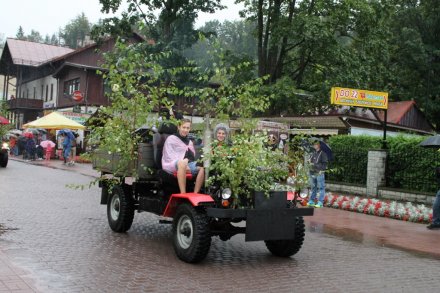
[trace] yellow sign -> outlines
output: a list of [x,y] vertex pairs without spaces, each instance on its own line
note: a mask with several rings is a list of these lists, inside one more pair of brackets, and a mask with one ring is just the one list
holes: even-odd
[[355,89],[335,87],[331,88],[331,104],[351,106],[359,107],[388,109],[388,93]]

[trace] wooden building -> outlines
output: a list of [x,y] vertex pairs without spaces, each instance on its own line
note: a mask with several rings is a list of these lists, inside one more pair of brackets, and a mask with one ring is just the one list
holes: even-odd
[[[108,38],[99,43],[93,43],[77,50],[44,44],[13,39],[8,39],[0,60],[0,74],[4,75],[4,96],[9,91],[8,86],[12,78],[16,77],[16,94],[7,98],[10,114],[8,118],[14,123],[16,128],[20,128],[24,124],[44,115],[46,111],[62,111],[68,116],[81,114],[86,116],[93,112],[101,105],[108,105],[109,101],[105,94],[106,88],[101,76],[97,74],[97,70],[103,70],[101,67],[104,61],[103,53],[113,50],[115,43],[115,38]],[[134,33],[129,42],[143,42],[144,38]]]
[[[6,98],[10,113],[8,118],[12,121],[16,128],[20,128],[22,124],[36,119],[42,112],[44,102],[54,101],[56,92],[57,82],[51,75],[55,70],[58,64],[52,61],[58,57],[74,51],[68,48],[8,38],[0,59],[0,74],[4,76],[3,85],[3,96]],[[15,95],[8,95],[10,87],[15,87]],[[14,80],[15,84],[10,83]]]
[[[342,106],[343,107],[329,111],[323,114],[282,117],[268,117],[263,119],[270,121],[281,122],[289,124],[291,134],[309,134],[319,136],[327,136],[340,134],[361,135],[363,134],[379,136],[383,135],[384,110],[376,110],[377,118],[372,109]],[[422,111],[419,109],[414,101],[403,101],[399,102],[391,102],[388,104],[387,125],[387,135],[408,134],[414,134],[423,135],[435,133],[434,127],[426,118]]]

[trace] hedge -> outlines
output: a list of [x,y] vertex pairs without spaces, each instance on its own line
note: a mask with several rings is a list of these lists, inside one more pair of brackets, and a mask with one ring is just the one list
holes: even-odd
[[[387,168],[386,172],[387,182],[387,187],[403,189],[413,191],[419,191],[433,193],[439,188],[435,177],[435,167],[440,165],[440,152],[433,149],[426,149],[419,146],[419,143],[426,137],[414,136],[398,136],[387,138],[388,152]],[[365,185],[367,177],[368,150],[380,149],[382,142],[382,138],[369,136],[355,136],[342,135],[331,137],[328,142],[334,153],[335,160],[329,164],[329,172],[327,176],[328,180],[346,183],[351,183]]]

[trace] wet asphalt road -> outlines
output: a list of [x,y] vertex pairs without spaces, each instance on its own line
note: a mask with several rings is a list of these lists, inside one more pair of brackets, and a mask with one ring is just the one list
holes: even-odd
[[303,247],[297,255],[286,259],[271,256],[262,242],[245,243],[243,235],[236,236],[226,243],[214,237],[210,252],[205,261],[196,265],[183,263],[175,257],[171,242],[171,225],[158,224],[158,217],[147,213],[136,214],[132,228],[126,234],[118,234],[111,231],[107,224],[105,206],[99,205],[100,191],[96,186],[82,191],[66,188],[65,184],[88,184],[93,178],[70,171],[53,169],[10,160],[8,167],[0,170],[0,251],[21,273],[21,277],[35,292],[416,292],[436,292],[440,285],[440,260],[381,246],[373,243],[344,240],[352,238],[325,233],[309,224]]

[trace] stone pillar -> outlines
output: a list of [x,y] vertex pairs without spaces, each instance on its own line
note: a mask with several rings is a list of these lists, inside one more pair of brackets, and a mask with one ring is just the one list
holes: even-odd
[[378,197],[378,186],[385,186],[385,171],[386,167],[387,151],[383,150],[374,150],[368,152],[367,182],[366,191],[368,197]]

